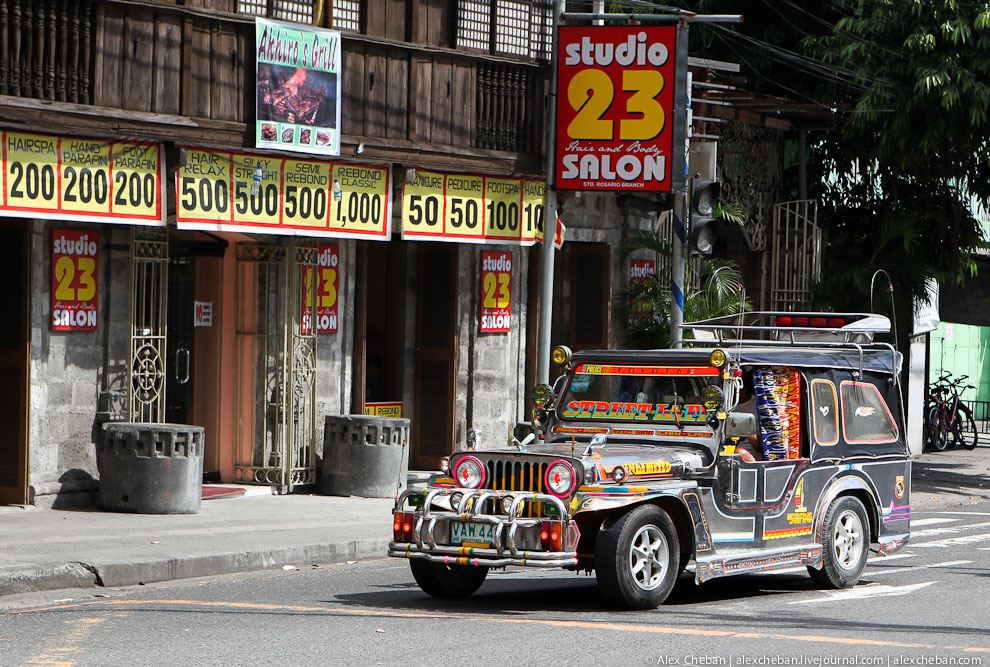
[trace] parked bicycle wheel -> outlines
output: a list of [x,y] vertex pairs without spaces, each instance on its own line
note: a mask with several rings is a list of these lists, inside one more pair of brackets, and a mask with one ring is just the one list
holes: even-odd
[[925,414],[924,428],[925,430],[925,444],[931,449],[939,451],[943,451],[947,449],[949,442],[949,435],[942,423],[942,413],[939,406],[933,405],[928,408]]
[[971,450],[975,449],[978,444],[979,434],[977,430],[975,421],[971,413],[965,410],[960,407],[957,411],[954,426],[954,432],[953,434],[955,443]]

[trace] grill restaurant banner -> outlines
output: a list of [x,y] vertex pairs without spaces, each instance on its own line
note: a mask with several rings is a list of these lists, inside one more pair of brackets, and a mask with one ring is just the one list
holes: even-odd
[[188,229],[375,240],[388,240],[390,235],[390,208],[391,177],[389,168],[383,166],[322,162],[183,146],[184,159],[177,173],[176,190],[176,219],[178,229]]
[[52,229],[51,284],[51,329],[59,331],[73,331],[96,330],[98,321],[98,296],[99,234],[93,229]]
[[[464,174],[450,174],[417,170],[413,181],[403,186],[402,238],[408,240],[425,240],[472,243],[504,243],[528,246],[542,241],[543,233],[545,185],[543,181]],[[558,221],[557,234],[562,244],[563,226]]]
[[10,131],[2,131],[4,186],[0,203],[0,216],[163,226],[166,222],[163,201],[164,168],[160,144],[153,143],[69,137]]
[[340,123],[341,45],[340,32],[256,18],[256,92],[257,100],[256,147],[337,156],[340,152]]
[[559,28],[559,53],[556,154],[556,185],[558,189],[596,190],[671,191],[673,139],[675,64],[674,60],[676,27],[667,26],[569,26]]

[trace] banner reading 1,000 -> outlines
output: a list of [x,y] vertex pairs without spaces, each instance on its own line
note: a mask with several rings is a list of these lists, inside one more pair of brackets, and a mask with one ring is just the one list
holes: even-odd
[[311,161],[184,147],[184,159],[177,174],[177,226],[181,229],[252,232],[338,238],[345,237],[388,240],[390,232],[390,173],[388,167]]
[[403,187],[402,238],[471,243],[512,243],[531,246],[543,239],[545,187],[543,181],[417,171],[413,182]]
[[5,182],[0,203],[0,216],[32,217],[65,220],[153,225],[165,225],[162,189],[163,182],[163,165],[160,145],[152,143],[55,136],[3,130],[3,173]]

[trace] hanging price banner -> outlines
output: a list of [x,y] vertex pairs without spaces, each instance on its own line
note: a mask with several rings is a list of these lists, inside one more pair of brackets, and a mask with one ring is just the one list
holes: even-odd
[[389,167],[331,163],[190,147],[183,149],[185,158],[177,173],[176,190],[176,219],[178,228],[214,231],[233,231],[321,237],[388,240],[390,233],[390,205],[391,179]]
[[160,144],[57,136],[8,131],[2,133],[4,187],[0,205],[0,216],[22,217],[26,214],[37,218],[150,225],[165,225],[163,201],[164,168]]
[[[402,238],[408,240],[427,240],[474,243],[503,243],[527,246],[543,241],[545,185],[543,181],[489,177],[480,175],[449,174],[417,170],[414,180],[403,187]],[[558,235],[562,237],[562,230],[558,227]]]
[[511,311],[511,282],[513,253],[509,251],[498,252],[484,251],[481,258],[481,298],[480,333],[506,332],[510,331]]
[[96,330],[98,321],[98,292],[99,235],[97,231],[74,229],[52,229],[51,330],[66,331]]

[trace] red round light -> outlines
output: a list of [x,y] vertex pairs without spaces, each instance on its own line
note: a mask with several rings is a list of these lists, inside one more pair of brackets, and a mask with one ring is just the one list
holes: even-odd
[[400,523],[396,522],[393,526],[393,530],[396,531],[397,531],[400,529],[401,525]]
[[551,541],[557,541],[559,538],[559,533],[555,532],[551,533],[550,537]]
[[742,374],[742,370],[737,368],[733,370],[733,377],[742,377],[743,373]]
[[792,321],[791,316],[778,316],[776,319],[776,326],[790,326]]
[[829,318],[827,322],[828,327],[833,328],[840,328],[846,325],[846,318]]
[[549,539],[549,535],[548,531],[542,531],[540,535],[541,542],[542,541],[546,541]]
[[403,532],[410,532],[411,530],[411,525],[410,523],[406,523],[402,525]]
[[808,317],[804,316],[794,317],[793,316],[792,321],[793,326],[801,327],[808,326]]
[[824,317],[812,317],[809,322],[812,327],[825,327],[827,323],[827,319]]

